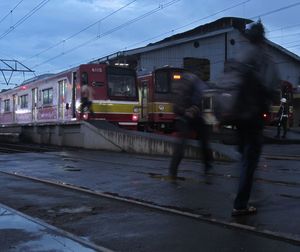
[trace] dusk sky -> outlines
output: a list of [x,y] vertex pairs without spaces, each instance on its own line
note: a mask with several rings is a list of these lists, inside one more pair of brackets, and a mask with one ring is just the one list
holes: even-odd
[[[113,53],[119,51],[143,46],[147,44],[226,16],[249,18],[256,20],[260,17],[267,30],[267,38],[279,44],[294,53],[300,56],[300,19],[298,18],[300,10],[300,1],[290,0],[283,1],[279,0],[270,1],[252,0],[237,1],[227,0],[213,0],[207,1],[193,0],[63,0],[2,0],[0,4],[0,59],[16,59],[31,69],[35,71],[36,75],[61,71]],[[33,77],[33,74],[20,74],[14,73],[11,83],[20,84],[26,79]],[[7,88],[1,73],[0,89]]]

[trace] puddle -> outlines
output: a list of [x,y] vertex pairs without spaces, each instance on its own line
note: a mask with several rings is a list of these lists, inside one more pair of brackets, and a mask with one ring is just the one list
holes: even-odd
[[77,167],[75,167],[71,165],[66,165],[62,167],[64,168],[63,169],[66,171],[81,171],[81,169]]
[[72,168],[66,168],[63,170],[68,171],[81,171],[81,169],[79,168],[74,168],[76,167]]
[[61,213],[75,214],[82,213],[86,213],[93,212],[93,208],[91,207],[81,206],[83,207],[75,208],[63,208],[58,211],[58,213],[63,214]]

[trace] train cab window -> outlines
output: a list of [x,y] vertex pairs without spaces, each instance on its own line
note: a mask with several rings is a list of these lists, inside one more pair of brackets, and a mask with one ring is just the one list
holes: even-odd
[[116,97],[129,97],[134,98],[137,96],[136,83],[135,76],[127,75],[108,75],[108,84],[109,96]]
[[42,90],[43,104],[44,105],[48,105],[52,104],[53,100],[53,88],[49,88],[49,89]]
[[155,77],[155,93],[166,93],[170,92],[169,77],[169,76],[168,72],[162,71],[158,72],[156,72]]
[[26,108],[28,108],[28,95],[23,95],[21,96],[20,97],[20,107],[21,109]]
[[81,75],[81,85],[88,85],[88,73],[87,72],[83,72]]
[[4,100],[4,112],[10,112],[10,100],[8,99],[6,100]]

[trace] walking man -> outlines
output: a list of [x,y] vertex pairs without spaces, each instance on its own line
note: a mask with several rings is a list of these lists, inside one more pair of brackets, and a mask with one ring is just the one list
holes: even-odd
[[201,143],[203,160],[206,173],[211,168],[212,158],[212,153],[209,144],[209,130],[202,116],[201,102],[202,94],[201,88],[206,84],[202,81],[194,74],[186,72],[182,74],[180,81],[172,82],[173,104],[174,112],[176,115],[176,126],[179,139],[175,146],[169,169],[169,175],[172,179],[176,179],[177,175],[178,167],[184,155],[184,147],[187,139],[192,133],[196,133],[198,138]]
[[266,53],[263,42],[264,40],[264,28],[260,21],[253,24],[250,28],[245,30],[245,36],[249,39],[250,43],[249,50],[245,50],[241,57],[237,60],[242,66],[243,71],[242,84],[239,89],[236,104],[237,114],[240,115],[237,121],[237,131],[239,143],[239,150],[241,154],[240,175],[239,185],[232,212],[232,216],[235,216],[256,213],[257,209],[253,206],[248,205],[249,200],[252,187],[254,173],[259,161],[263,143],[263,129],[264,123],[263,118],[263,114],[268,111],[270,103],[274,96],[276,88],[279,83],[276,69],[274,64]]

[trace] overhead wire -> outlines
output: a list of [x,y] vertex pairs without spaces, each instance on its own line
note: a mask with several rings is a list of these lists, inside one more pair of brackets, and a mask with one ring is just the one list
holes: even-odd
[[100,35],[95,36],[92,38],[68,50],[57,55],[42,62],[41,63],[34,66],[32,67],[34,68],[38,67],[62,56],[70,53],[86,45],[99,39],[109,35],[116,31],[117,31],[129,25],[147,17],[151,15],[180,1],[182,0],[173,0],[164,4],[160,4],[157,8],[151,10],[141,15],[122,24],[107,31]]
[[[244,4],[252,0],[247,0],[228,7],[202,18],[193,21],[189,23],[176,28],[160,34],[150,38],[135,43],[131,45],[124,48],[124,50],[131,47],[144,43],[163,36],[168,34],[186,27],[198,22],[212,17],[217,15],[221,13],[237,7]],[[271,11],[265,12],[255,16],[248,18],[251,19],[251,20],[255,18],[267,16],[287,9],[295,7],[299,5],[300,5],[300,0],[299,2],[284,6]],[[115,51],[108,54],[105,55],[109,55],[114,53],[117,51]],[[93,59],[91,60],[87,60],[90,61],[97,60],[97,59]],[[106,57],[104,56],[100,57],[98,57],[98,59],[103,57]],[[70,65],[73,66],[76,64],[72,65],[74,64]]]
[[[51,61],[55,59],[71,52],[81,47],[90,43],[91,42],[108,35],[115,31],[120,29],[128,25],[132,22],[135,22],[137,18],[138,20],[144,17],[140,16],[124,24],[114,28],[114,29],[108,31],[100,36],[98,35],[87,41],[67,51],[57,55],[41,63],[34,66],[35,67],[37,67]],[[251,19],[257,18],[261,18],[261,17],[270,15],[275,13],[281,11],[300,5],[300,1],[286,6],[281,7],[277,9],[263,13],[262,14],[251,17]],[[156,36],[150,39],[144,40],[142,42],[134,43],[136,44],[144,42],[161,36],[168,33],[173,32],[176,30],[181,29],[192,24],[200,21],[201,20],[206,19],[202,17],[202,19],[194,21],[193,22],[180,27]],[[213,14],[208,16],[207,18],[218,14],[226,10],[235,7],[233,6],[232,6]],[[236,5],[237,6],[238,6],[247,2],[249,1],[245,1]],[[76,36],[76,34],[73,35]],[[147,17],[147,12],[146,15]],[[64,42],[59,42],[62,43]]]
[[0,35],[0,39],[4,38],[5,37],[11,32],[17,28],[17,27],[23,23],[35,13],[39,10],[51,0],[43,0],[30,11],[26,14],[13,25],[3,33]]
[[7,17],[13,13],[13,11],[25,0],[21,0],[14,6],[16,7],[14,7],[10,10],[8,14],[7,14],[2,18],[0,19],[0,23],[2,23]]
[[255,19],[263,17],[274,14],[275,13],[285,10],[295,7],[299,5],[300,5],[300,1],[297,2],[286,6],[284,6],[274,10],[263,13],[262,14],[251,17],[250,19]]
[[104,17],[96,21],[89,25],[77,32],[76,32],[68,37],[47,48],[36,54],[28,58],[23,61],[24,62],[40,55],[50,50],[55,48],[69,40],[77,36],[83,32],[98,24],[124,9],[138,0],[134,0],[126,4],[114,11],[110,13]]
[[[125,50],[127,50],[126,49],[137,45],[163,36],[186,27],[198,22],[212,17],[217,15],[221,13],[237,7],[244,4],[252,0],[247,0],[228,7],[211,14],[199,19],[193,21],[189,23],[184,25],[160,34],[155,36],[135,43],[120,50],[118,51]],[[293,7],[300,5],[300,0],[299,2],[285,6],[279,8],[274,10],[263,13],[260,14],[252,17],[249,19],[252,19],[256,17],[261,17],[273,14]],[[109,54],[103,55],[103,56],[96,59],[95,58],[87,60],[85,61],[96,61],[96,60],[104,57],[111,54],[116,53],[116,51],[114,51]],[[46,63],[59,57],[63,55],[63,53],[60,55],[58,55],[52,58],[48,61],[43,63]],[[70,65],[69,66],[69,67],[73,67],[81,63],[82,61],[81,62]]]

